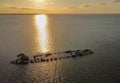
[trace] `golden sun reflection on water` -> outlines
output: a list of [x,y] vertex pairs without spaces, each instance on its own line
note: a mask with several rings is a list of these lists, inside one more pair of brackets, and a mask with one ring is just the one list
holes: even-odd
[[[50,31],[48,27],[48,21],[49,23],[48,18],[48,16],[43,14],[39,15],[35,15],[34,19],[35,19],[34,23],[35,21],[35,27],[37,28],[35,28],[37,32],[35,33],[37,33],[36,36],[36,40],[38,41],[36,45],[37,45],[37,49],[36,47],[37,52],[43,53],[52,52],[54,46],[53,45],[52,36]],[[55,68],[56,63],[55,62],[53,63],[46,63],[48,64],[45,63],[38,66],[39,65],[36,65],[36,69],[40,70],[46,75],[47,74],[49,78],[54,79],[55,74],[54,76],[56,70],[56,66]]]
[[39,49],[39,51],[44,53],[49,52],[49,49],[48,46],[49,48],[48,43],[48,30],[47,26],[48,22],[47,24],[48,20],[47,22],[47,16],[45,15],[40,14],[42,15],[36,15],[35,18],[36,23],[35,21],[37,27],[38,33]]

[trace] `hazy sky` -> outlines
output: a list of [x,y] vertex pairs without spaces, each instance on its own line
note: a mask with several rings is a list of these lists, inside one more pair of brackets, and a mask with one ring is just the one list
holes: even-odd
[[0,0],[0,13],[74,13],[79,14],[79,13],[81,14],[86,13],[84,14],[93,13],[120,13],[120,0]]

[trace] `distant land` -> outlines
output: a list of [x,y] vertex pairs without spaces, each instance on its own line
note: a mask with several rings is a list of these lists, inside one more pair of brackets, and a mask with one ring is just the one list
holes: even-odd
[[[120,13],[104,13],[106,14],[102,13],[91,13],[87,14],[89,13],[85,14],[87,13],[84,14],[80,13],[82,14],[78,14],[72,13],[74,14],[70,13],[58,13],[60,14],[56,14],[58,15],[62,14],[61,15],[67,14],[65,15],[119,15]],[[0,15],[33,15],[44,14],[53,15],[57,15],[53,13],[0,13]]]

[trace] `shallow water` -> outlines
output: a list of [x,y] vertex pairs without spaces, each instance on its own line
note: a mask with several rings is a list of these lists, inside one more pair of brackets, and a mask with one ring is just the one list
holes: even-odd
[[[0,57],[1,55],[0,62],[0,83],[119,83],[120,81],[120,51],[119,53],[120,47],[120,15],[0,15]],[[67,59],[55,61],[47,63],[43,63],[24,65],[14,65],[9,63],[10,61],[15,59],[17,54],[22,53],[20,52],[24,53],[30,57],[31,57],[36,54],[40,53],[51,52],[59,52],[67,50],[82,49],[86,49],[84,48],[88,48],[94,51],[95,53],[91,55],[79,58],[73,59]]]

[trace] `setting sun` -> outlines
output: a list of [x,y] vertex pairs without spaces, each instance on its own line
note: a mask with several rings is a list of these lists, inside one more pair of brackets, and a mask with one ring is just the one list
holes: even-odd
[[37,4],[38,3],[44,2],[44,0],[36,0]]

